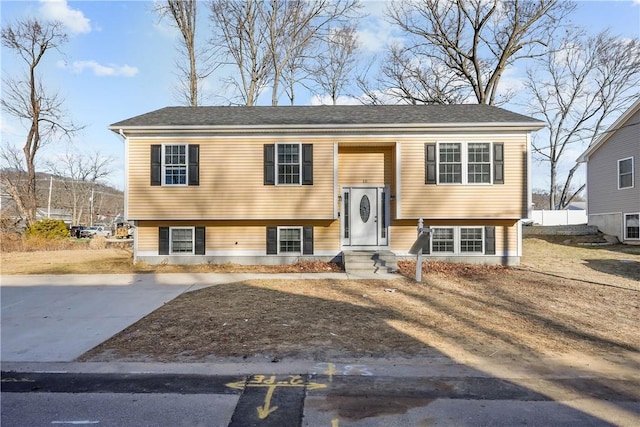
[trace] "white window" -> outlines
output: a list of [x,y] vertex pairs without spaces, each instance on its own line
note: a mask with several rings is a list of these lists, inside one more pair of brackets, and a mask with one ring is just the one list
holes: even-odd
[[187,167],[188,163],[187,152],[187,144],[181,144],[179,145],[163,145],[163,181],[164,185],[187,185]]
[[194,254],[194,227],[170,227],[170,254]]
[[431,227],[431,254],[483,254],[485,245],[484,227]]
[[634,186],[634,172],[633,157],[629,157],[629,158],[618,160],[618,189],[633,188]]
[[625,214],[624,237],[626,239],[640,239],[640,214],[637,213],[633,214]]
[[464,227],[460,229],[460,253],[483,253],[484,244],[483,233],[484,228],[480,227]]
[[277,184],[300,184],[301,157],[300,152],[300,144],[294,143],[296,144],[276,144],[277,150],[276,158],[277,166]]
[[454,228],[432,228],[431,241],[431,253],[448,253],[453,254],[455,250]]
[[438,143],[437,166],[438,184],[490,184],[492,179],[492,143],[470,143],[461,142],[457,143]]
[[302,254],[302,227],[278,227],[278,253],[295,254]]

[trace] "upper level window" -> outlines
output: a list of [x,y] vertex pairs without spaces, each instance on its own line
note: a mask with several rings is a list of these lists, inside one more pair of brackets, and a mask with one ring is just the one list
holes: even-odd
[[301,160],[300,151],[300,144],[277,144],[277,171],[278,184],[300,184],[300,179]]
[[166,185],[187,185],[187,146],[183,144],[181,145],[163,145],[164,151],[163,173],[164,177],[163,182]]
[[631,188],[634,186],[633,161],[633,157],[629,158],[618,160],[618,175],[619,177],[618,182],[618,189]]
[[467,167],[467,173],[468,183],[490,183],[491,175],[491,158],[490,143],[468,143],[468,154],[467,158],[468,162]]
[[313,144],[288,143],[280,143],[276,144],[264,144],[264,185],[313,185]]
[[151,145],[150,159],[151,159],[150,167],[151,183],[152,186],[195,186],[199,185],[199,144],[165,144],[163,145]]
[[437,144],[431,143],[425,144],[425,184],[492,184],[504,184],[504,174],[503,143],[442,142]]

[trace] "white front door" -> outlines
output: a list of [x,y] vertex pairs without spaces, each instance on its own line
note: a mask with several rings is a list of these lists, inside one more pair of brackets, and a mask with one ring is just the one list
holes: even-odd
[[378,220],[379,210],[378,203],[379,197],[378,193],[379,189],[375,188],[351,188],[350,193],[350,197],[351,201],[349,211],[350,233],[350,242],[352,246],[374,246],[378,245]]

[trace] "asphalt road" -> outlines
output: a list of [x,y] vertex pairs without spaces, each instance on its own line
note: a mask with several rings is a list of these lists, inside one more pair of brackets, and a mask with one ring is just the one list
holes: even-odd
[[591,398],[606,401],[628,416],[612,421],[577,409],[570,398],[563,402],[534,391],[534,379],[512,381],[489,377],[398,377],[362,375],[290,374],[244,376],[240,375],[80,373],[2,372],[2,427],[27,426],[172,426],[269,427],[320,426],[335,427],[358,426],[513,426],[517,425],[580,426],[636,425],[640,420],[640,402],[637,396],[624,391],[630,389],[629,381],[580,378],[565,378],[556,380],[568,389],[580,390]]

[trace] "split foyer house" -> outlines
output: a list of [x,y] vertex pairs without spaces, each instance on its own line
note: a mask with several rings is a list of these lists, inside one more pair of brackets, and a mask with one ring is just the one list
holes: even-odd
[[577,161],[587,163],[587,204],[588,224],[597,226],[603,233],[617,237],[622,242],[640,242],[640,186],[637,181],[640,174],[640,97],[614,124],[589,146]]
[[111,124],[110,129],[124,137],[126,162],[126,218],[137,225],[134,259],[152,263],[216,263],[275,264],[309,260],[334,260],[351,251],[387,251],[405,257],[416,239],[418,219],[431,229],[431,239],[423,250],[428,259],[516,265],[522,254],[521,219],[529,217],[530,133],[544,126],[544,122],[488,105],[388,106],[199,107],[169,107]]

